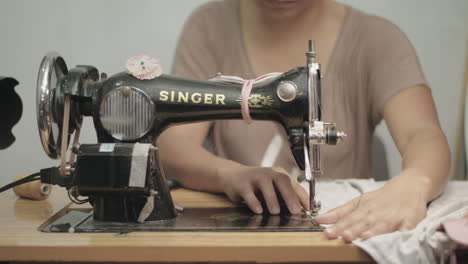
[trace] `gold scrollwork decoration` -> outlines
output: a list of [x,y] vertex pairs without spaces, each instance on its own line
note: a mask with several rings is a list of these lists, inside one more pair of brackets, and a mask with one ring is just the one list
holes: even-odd
[[[266,96],[261,94],[252,94],[249,96],[248,103],[249,108],[262,108],[267,106],[271,106],[273,103],[272,95],[271,97],[270,95]],[[241,103],[241,98],[238,98],[236,101],[240,103]]]

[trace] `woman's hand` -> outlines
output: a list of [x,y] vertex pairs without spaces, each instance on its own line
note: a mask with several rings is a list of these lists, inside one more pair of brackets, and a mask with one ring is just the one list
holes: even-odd
[[395,231],[404,231],[413,229],[426,215],[427,205],[428,185],[425,177],[418,177],[412,172],[404,171],[396,176],[383,187],[375,191],[364,194],[343,205],[316,217],[316,221],[320,224],[335,224],[324,232],[325,236],[330,239],[334,239],[340,237],[346,242],[350,242],[357,238],[368,239],[374,236]]
[[300,186],[298,182],[290,177],[284,169],[277,168],[251,167],[241,166],[220,169],[218,174],[220,178],[224,191],[229,198],[235,202],[244,201],[252,211],[258,214],[262,213],[264,209],[256,194],[261,194],[266,204],[268,211],[272,214],[280,214],[280,206],[276,191],[281,195],[287,207],[292,214],[300,214],[302,207],[308,208],[308,195],[304,189]]

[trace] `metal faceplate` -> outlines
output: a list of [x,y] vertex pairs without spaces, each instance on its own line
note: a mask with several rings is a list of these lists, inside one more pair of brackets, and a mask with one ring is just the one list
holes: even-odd
[[111,91],[104,96],[101,102],[99,111],[100,115],[100,120],[105,130],[115,139],[123,141],[133,141],[142,137],[152,128],[155,115],[155,106],[150,96],[143,91],[135,87],[127,86],[121,86]]
[[68,72],[68,70],[64,60],[58,53],[52,52],[45,56],[41,63],[38,75],[36,95],[36,107],[39,133],[40,139],[44,150],[50,158],[55,159],[60,158],[61,140],[61,135],[62,127],[59,121],[54,118],[54,97],[60,81]]

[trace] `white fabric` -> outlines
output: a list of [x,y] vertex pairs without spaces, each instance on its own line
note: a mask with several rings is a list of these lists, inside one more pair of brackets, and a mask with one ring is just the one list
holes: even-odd
[[272,139],[265,152],[262,160],[260,166],[263,167],[272,167],[275,163],[280,152],[283,142],[283,138],[278,134],[276,134]]
[[[431,203],[428,209],[426,218],[413,230],[405,232],[395,232],[374,237],[368,240],[355,240],[353,243],[361,248],[369,254],[373,259],[379,263],[437,263],[439,255],[444,248],[444,237],[441,233],[436,231],[439,227],[441,222],[447,219],[460,218],[468,211],[468,182],[460,181],[449,182],[446,188],[443,195]],[[385,182],[377,182],[372,179],[350,179],[346,180],[320,181],[316,185],[317,198],[322,204],[322,208],[321,212],[325,212],[338,206],[343,204],[364,193],[375,190],[383,186]],[[302,185],[308,191],[308,183],[303,182]]]

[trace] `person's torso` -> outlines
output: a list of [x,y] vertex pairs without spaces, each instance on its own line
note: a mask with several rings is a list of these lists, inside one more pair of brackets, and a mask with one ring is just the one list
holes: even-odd
[[[321,148],[322,167],[325,178],[370,178],[371,164],[371,137],[373,130],[370,114],[366,82],[367,75],[363,49],[361,51],[359,26],[361,13],[347,6],[346,14],[330,53],[322,57],[327,57],[327,69],[322,78],[322,112],[324,121],[336,123],[338,128],[346,132],[348,136],[344,142],[336,146],[325,146]],[[243,120],[224,120],[214,122],[212,133],[215,151],[220,156],[251,166],[279,166],[294,174],[298,172],[295,162],[290,150],[285,131],[279,124],[271,121],[255,121],[248,126]],[[222,39],[226,40],[216,53],[224,55],[219,58],[219,71],[225,75],[236,75],[246,79],[251,79],[257,77],[247,54],[239,21],[239,1],[225,1],[219,4],[219,15],[223,20],[217,33],[224,32]],[[305,66],[305,55],[303,60],[295,66]],[[297,50],[298,53],[304,54],[306,50]],[[260,73],[266,69],[259,69]]]

